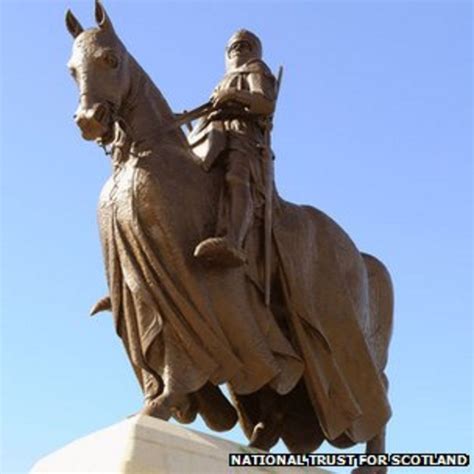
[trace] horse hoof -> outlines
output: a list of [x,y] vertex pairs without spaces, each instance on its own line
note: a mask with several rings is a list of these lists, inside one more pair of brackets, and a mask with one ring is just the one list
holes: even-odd
[[171,409],[168,405],[165,400],[160,400],[161,397],[157,397],[156,399],[150,401],[146,401],[144,406],[139,413],[145,415],[160,419],[166,421],[168,421],[172,414]]
[[197,401],[198,409],[199,413],[208,427],[213,430],[218,432],[227,431],[233,428],[236,424],[238,420],[238,415],[236,410],[219,388],[208,382],[199,390],[194,394]]
[[272,447],[277,443],[280,437],[281,433],[281,427],[277,420],[271,420],[267,422],[260,422],[255,425],[252,435],[250,440],[249,447],[260,449],[260,450],[269,452]]
[[254,428],[250,440],[249,447],[255,448],[263,450],[265,450],[261,447],[262,443],[262,438],[265,430],[265,426],[263,422],[259,422]]
[[198,409],[197,407],[197,403],[194,397],[186,397],[186,400],[177,406],[172,408],[172,416],[179,422],[184,424],[188,424],[193,422],[196,418]]

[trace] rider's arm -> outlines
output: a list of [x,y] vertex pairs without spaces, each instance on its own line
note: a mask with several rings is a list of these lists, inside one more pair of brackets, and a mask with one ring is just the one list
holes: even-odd
[[250,112],[260,115],[272,115],[275,105],[275,80],[266,66],[262,63],[261,65],[257,65],[252,72],[249,73],[246,79],[247,80],[248,90],[239,90],[231,88],[218,91],[215,97],[214,105],[219,106],[228,102],[236,102],[241,104],[248,108]]
[[273,114],[275,106],[275,80],[269,71],[259,71],[257,72],[253,72],[248,75],[247,79],[249,87],[249,91],[242,91],[249,93],[251,99],[250,106],[250,111],[257,114],[268,115]]

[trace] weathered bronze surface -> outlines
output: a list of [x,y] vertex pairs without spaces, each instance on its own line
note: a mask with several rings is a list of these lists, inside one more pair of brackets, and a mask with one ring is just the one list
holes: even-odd
[[[341,448],[365,441],[369,452],[384,451],[384,428],[390,416],[385,369],[392,326],[393,298],[390,277],[382,263],[370,255],[360,253],[346,233],[324,213],[310,206],[297,206],[280,198],[273,186],[270,132],[278,82],[262,59],[260,39],[244,29],[232,37],[226,49],[227,72],[211,96],[211,102],[197,112],[202,118],[187,139],[176,117],[155,85],[120,41],[101,3],[95,2],[96,27],[85,31],[70,11],[66,17],[67,28],[74,38],[73,53],[68,65],[79,87],[80,101],[75,118],[84,138],[110,148],[114,171],[101,192],[98,215],[110,296],[100,299],[91,312],[112,309],[116,326],[144,394],[144,413],[164,419],[174,418],[186,424],[200,414],[212,430],[229,430],[239,420],[252,446],[268,450],[281,438],[292,452],[311,452],[325,440]],[[226,383],[233,398],[229,402],[218,386]]]

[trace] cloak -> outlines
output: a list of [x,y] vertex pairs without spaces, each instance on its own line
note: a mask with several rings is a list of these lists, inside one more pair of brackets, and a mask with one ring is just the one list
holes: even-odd
[[[204,172],[191,161],[178,156],[179,150],[161,150],[160,156],[142,158],[132,157],[114,172],[101,193],[98,213],[107,277],[117,332],[122,340],[139,382],[145,392],[152,390],[157,394],[165,390],[190,395],[209,381],[215,385],[227,383],[235,394],[246,395],[268,386],[281,396],[290,395],[302,380],[326,439],[333,440],[345,433],[353,442],[366,441],[380,432],[390,416],[390,410],[377,364],[367,345],[365,330],[370,330],[367,271],[360,253],[342,229],[324,214],[310,207],[293,205],[276,197],[273,236],[286,310],[289,333],[278,323],[276,314],[264,305],[260,282],[261,271],[257,265],[225,270],[205,266],[191,255],[195,246],[215,229],[216,210],[223,181],[222,171],[217,167],[209,173]],[[256,224],[248,240],[249,261],[257,261],[261,247]]]

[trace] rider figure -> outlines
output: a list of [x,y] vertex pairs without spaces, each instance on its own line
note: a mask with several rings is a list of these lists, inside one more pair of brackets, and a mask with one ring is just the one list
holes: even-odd
[[226,48],[226,74],[214,91],[211,98],[215,110],[204,118],[188,137],[194,152],[201,158],[204,169],[209,170],[217,159],[225,168],[225,184],[223,194],[221,198],[216,235],[206,239],[196,246],[194,256],[226,266],[238,266],[243,264],[246,260],[243,244],[255,214],[263,208],[265,197],[265,177],[263,161],[268,154],[268,138],[270,119],[274,111],[276,95],[275,86],[275,79],[267,65],[262,60],[262,47],[259,38],[248,30],[239,30],[230,39]]

